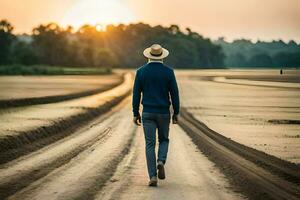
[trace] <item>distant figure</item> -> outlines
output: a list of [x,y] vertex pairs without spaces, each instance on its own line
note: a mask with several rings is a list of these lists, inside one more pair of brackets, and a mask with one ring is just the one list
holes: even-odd
[[283,70],[281,68],[280,70],[280,74],[282,75],[283,74]]
[[[157,175],[159,179],[165,179],[165,171],[164,166],[166,162],[168,150],[169,142],[170,107],[171,101],[174,112],[172,118],[173,124],[177,124],[180,104],[179,103],[178,87],[173,69],[163,64],[163,59],[169,55],[169,51],[156,44],[144,50],[144,56],[148,59],[148,63],[140,67],[136,72],[136,73],[133,91],[133,98],[132,102],[134,118],[133,120],[136,125],[140,126],[142,122],[145,137],[146,149],[146,156],[148,172],[150,180],[149,182],[149,186],[157,186]],[[159,147],[158,151],[157,166],[156,163],[155,145],[156,143],[156,130],[158,130]],[[141,118],[139,110],[141,95],[142,93],[142,103],[143,107],[142,118]]]

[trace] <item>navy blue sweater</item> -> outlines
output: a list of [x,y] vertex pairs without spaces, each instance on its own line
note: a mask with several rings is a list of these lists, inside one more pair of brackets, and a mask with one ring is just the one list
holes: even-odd
[[139,107],[142,93],[142,98],[143,112],[155,113],[159,113],[164,114],[170,113],[169,109],[172,101],[172,103],[174,114],[179,114],[179,108],[180,104],[179,101],[178,88],[175,75],[173,69],[161,63],[157,62],[151,62],[144,65],[137,70],[134,83],[132,104],[133,108],[133,112],[134,116],[140,116]]

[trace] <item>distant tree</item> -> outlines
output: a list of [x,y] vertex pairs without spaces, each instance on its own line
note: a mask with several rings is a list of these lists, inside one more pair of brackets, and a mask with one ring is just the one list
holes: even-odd
[[256,55],[255,55],[248,60],[248,66],[259,67],[271,67],[273,66],[273,62],[271,56],[270,56],[266,54],[258,54]]
[[248,66],[247,60],[245,56],[241,53],[237,53],[233,55],[230,55],[226,60],[226,66],[231,67],[244,67]]
[[273,61],[274,59],[275,66],[282,67],[288,67],[286,66],[293,67],[300,67],[300,50],[299,52],[291,53],[284,52],[280,52],[273,56]]
[[174,24],[169,27],[169,32],[174,35],[181,33],[181,31],[178,25],[174,25]]
[[67,36],[68,32],[64,30],[56,24],[55,23],[51,23],[46,25],[41,25],[38,27],[33,29],[33,46],[37,54],[40,63],[44,64],[55,65],[67,65],[69,57],[67,55],[67,51],[68,45],[69,45]]
[[293,47],[297,47],[297,43],[293,40],[291,40],[288,42],[288,46]]
[[0,65],[3,64],[9,64],[13,62],[12,50],[11,48],[13,43],[15,39],[15,37],[12,32],[14,28],[13,27],[7,20],[1,20],[0,23]]
[[188,35],[191,35],[193,33],[191,29],[192,28],[187,27],[186,30]]
[[[274,41],[270,42],[266,42],[258,40],[255,44],[249,40],[241,39],[243,40],[236,40],[232,42],[227,42],[220,39],[214,42],[214,43],[221,46],[225,55],[226,55],[225,62],[225,66],[230,67],[234,66],[237,67],[252,67],[257,66],[270,67],[283,66],[283,62],[285,67],[294,67],[298,61],[295,57],[300,50],[300,45],[292,40],[287,43],[281,40]],[[284,57],[280,58],[280,55]]]
[[12,32],[14,28],[7,20],[1,20],[0,23],[0,30],[6,33],[12,33]]
[[26,65],[32,65],[37,64],[37,57],[34,50],[31,45],[25,42],[21,41],[17,41],[13,46],[14,63],[16,63]]
[[102,48],[103,49],[98,49],[95,54],[95,59],[94,57],[95,63],[93,64],[97,67],[113,67],[117,65],[117,61],[114,55],[110,50]]
[[191,41],[185,38],[177,38],[167,42],[166,43],[165,47],[169,49],[171,52],[170,56],[166,59],[167,64],[178,67],[182,68],[189,67],[196,67],[199,62],[198,61],[197,46]]

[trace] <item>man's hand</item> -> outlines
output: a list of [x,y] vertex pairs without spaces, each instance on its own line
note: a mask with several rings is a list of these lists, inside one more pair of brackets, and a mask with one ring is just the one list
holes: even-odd
[[172,123],[174,124],[178,124],[178,115],[174,114],[172,117]]
[[139,116],[137,116],[133,118],[133,121],[137,126],[141,126],[141,117]]

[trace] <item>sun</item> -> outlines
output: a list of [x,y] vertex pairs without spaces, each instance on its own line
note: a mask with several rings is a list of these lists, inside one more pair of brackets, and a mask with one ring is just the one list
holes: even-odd
[[99,30],[101,26],[104,27],[109,24],[115,24],[124,23],[126,24],[134,21],[134,17],[132,13],[128,7],[118,0],[79,0],[66,12],[62,20],[62,25],[71,25],[76,28],[78,28],[85,24],[98,25]]

